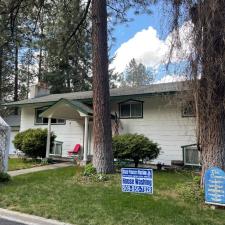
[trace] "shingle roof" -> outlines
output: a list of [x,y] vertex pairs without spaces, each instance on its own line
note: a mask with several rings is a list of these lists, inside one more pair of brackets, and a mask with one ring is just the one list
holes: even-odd
[[[174,82],[172,83],[152,84],[153,85],[134,87],[124,87],[122,88],[110,89],[110,95],[111,99],[115,97],[124,96],[148,95],[155,94],[161,94],[166,93],[177,92],[188,89],[188,87],[185,82]],[[8,106],[18,106],[26,104],[45,103],[49,102],[53,103],[61,99],[74,100],[85,100],[92,99],[93,93],[92,91],[87,91],[83,92],[77,92],[58,94],[53,94],[41,97],[30,99],[22,100],[20,101],[3,104],[3,105]]]
[[20,126],[20,122],[21,118],[20,115],[11,115],[7,117],[5,117],[3,118],[6,123],[11,127],[19,127]]
[[43,112],[39,115],[42,117],[47,117],[52,114],[52,110],[54,110],[53,113],[55,110],[58,111],[58,106],[63,103],[64,104],[77,111],[77,110],[87,115],[93,115],[93,110],[88,106],[79,101],[73,100],[62,99],[60,100],[49,107]]

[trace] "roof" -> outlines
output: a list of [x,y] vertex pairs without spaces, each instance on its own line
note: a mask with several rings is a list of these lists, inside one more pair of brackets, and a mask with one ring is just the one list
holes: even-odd
[[0,116],[0,130],[4,129],[2,130],[4,130],[8,128],[9,128],[9,126],[4,119]]
[[[39,115],[42,117],[48,117],[59,118],[68,119],[68,114],[72,114],[70,115],[73,120],[76,111],[84,114],[87,115],[93,115],[93,111],[90,107],[86,105],[81,102],[74,100],[61,99],[55,103],[51,106],[46,109],[46,110]],[[78,115],[80,116],[79,113]]]
[[[110,95],[111,99],[122,96],[140,96],[147,95],[164,94],[173,93],[184,90],[187,90],[187,86],[185,82],[174,82],[172,83],[168,83],[154,84],[145,86],[133,87],[126,87],[120,88],[110,89]],[[46,103],[53,103],[58,101],[61,99],[74,100],[78,100],[82,101],[87,100],[91,100],[93,95],[93,91],[87,91],[83,92],[77,92],[58,94],[53,94],[41,97],[30,99],[23,100],[15,102],[8,103],[2,104],[5,106],[19,106],[27,104]]]
[[[93,116],[93,109],[87,105],[79,101],[73,100],[61,99],[55,103],[47,108],[47,109],[38,116],[46,118],[52,118],[69,120],[73,120],[77,117],[76,116],[79,118],[85,116]],[[111,118],[113,119],[116,117],[112,114],[111,113]]]
[[20,126],[20,122],[21,118],[20,115],[11,115],[7,117],[5,117],[3,118],[6,123],[11,127],[19,127]]

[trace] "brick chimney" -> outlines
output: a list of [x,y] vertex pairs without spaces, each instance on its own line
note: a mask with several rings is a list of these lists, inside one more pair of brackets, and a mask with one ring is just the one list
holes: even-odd
[[45,96],[50,94],[50,91],[47,84],[43,82],[38,82],[37,84],[30,86],[29,100],[30,99],[31,99],[39,97]]

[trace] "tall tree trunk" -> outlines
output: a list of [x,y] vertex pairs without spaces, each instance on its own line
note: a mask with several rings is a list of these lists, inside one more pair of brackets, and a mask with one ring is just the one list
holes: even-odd
[[42,61],[43,55],[42,50],[43,52],[42,46],[40,46],[39,53],[39,59],[38,74],[38,81],[40,82],[42,79]]
[[[198,5],[198,14],[194,26],[199,26],[199,21],[201,21],[201,29],[197,27],[203,35],[199,38],[202,42],[202,77],[198,84],[197,94],[198,98],[197,100],[198,104],[198,120],[199,138],[201,147],[202,163],[202,185],[204,182],[204,174],[206,169],[216,166],[224,170],[225,170],[225,109],[224,105],[225,93],[225,25],[224,21],[225,15],[225,0],[217,1],[206,0]],[[198,41],[195,46],[201,46]]]
[[43,43],[44,29],[43,16],[41,11],[40,14],[41,12],[40,21],[40,38],[39,42],[40,40],[39,59],[38,74],[38,82],[42,81],[42,68],[43,64],[42,66],[43,62]]
[[27,71],[27,86],[26,97],[28,100],[29,96],[30,82],[30,62],[28,62]]
[[15,45],[15,70],[14,85],[14,101],[18,101],[18,46],[16,42]]
[[94,141],[94,149],[93,162],[96,169],[98,173],[111,173],[114,171],[113,164],[112,141],[111,119],[110,108],[109,82],[108,65],[108,58],[107,35],[107,15],[106,0],[92,0],[92,57],[93,83],[93,101],[94,117],[93,121]]

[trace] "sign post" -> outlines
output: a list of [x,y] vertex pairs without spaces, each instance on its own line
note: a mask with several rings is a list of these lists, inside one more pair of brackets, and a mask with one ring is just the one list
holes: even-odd
[[138,193],[153,194],[153,171],[152,169],[148,169],[130,168],[122,168],[121,170],[122,188],[122,192],[131,192]]
[[205,182],[205,200],[206,204],[210,204],[215,205],[225,206],[225,172],[219,168],[215,167],[208,169],[205,173],[205,178],[204,176]]

